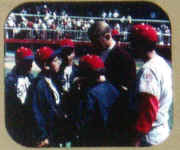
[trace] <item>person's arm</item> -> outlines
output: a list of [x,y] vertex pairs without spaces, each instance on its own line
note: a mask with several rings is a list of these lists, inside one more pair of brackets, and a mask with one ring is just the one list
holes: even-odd
[[16,78],[11,75],[7,75],[7,77],[5,79],[5,92],[6,100],[11,101],[13,100],[11,100],[13,97],[16,98],[16,90],[17,92],[16,83]]
[[48,134],[46,128],[46,123],[47,121],[45,115],[44,117],[43,109],[46,109],[45,104],[45,100],[43,92],[43,89],[39,88],[35,88],[33,94],[33,110],[37,124],[38,128],[39,142],[37,146],[40,147],[41,147],[45,146],[49,144],[48,138]]
[[[14,77],[9,75],[5,78],[5,104],[6,110],[5,108],[6,114],[5,112],[6,118],[6,124],[8,129],[13,127],[12,126],[12,125],[14,121],[15,120],[18,113],[18,111],[17,107],[18,101],[16,95],[16,87],[15,85],[16,81]],[[15,110],[17,111],[14,111]]]
[[152,124],[153,124],[157,117],[158,110],[159,106],[159,102],[157,98],[153,95],[149,93],[143,92],[137,94],[136,98],[138,101],[138,103],[137,110],[138,108],[136,121],[134,127],[136,135],[134,139],[134,143],[137,147],[139,145],[141,137],[148,133],[152,128]]
[[136,96],[137,104],[137,118],[134,128],[135,126],[136,136],[136,146],[140,141],[141,137],[146,134],[152,129],[152,125],[154,122],[156,120],[159,107],[159,103],[160,87],[158,79],[156,75],[153,71],[149,69],[141,70],[141,71],[139,75],[139,81],[137,87],[138,85],[138,92]]
[[89,93],[88,92],[87,99],[87,105],[85,106],[87,106],[86,110],[87,110],[86,118],[85,122],[87,123],[85,124],[91,125],[91,123],[94,117],[95,113],[95,105],[94,107],[95,103],[95,102],[92,95]]
[[92,130],[93,123],[95,115],[98,115],[96,114],[95,113],[95,108],[94,104],[95,106],[94,102],[95,103],[93,98],[91,94],[88,94],[87,97],[87,99],[85,99],[86,103],[85,101],[86,105],[84,109],[85,109],[85,116],[83,116],[81,131],[81,134],[84,138],[84,136],[87,137],[92,137],[93,133],[94,134],[91,130]]

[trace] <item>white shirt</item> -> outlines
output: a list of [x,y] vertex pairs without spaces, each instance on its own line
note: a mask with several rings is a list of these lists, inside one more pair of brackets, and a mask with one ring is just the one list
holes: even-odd
[[70,76],[72,72],[72,66],[67,66],[64,70],[64,74],[65,84],[63,85],[63,89],[66,91],[68,91],[70,87]]
[[20,77],[19,79],[18,77],[17,84],[17,96],[19,99],[22,105],[23,104],[24,104],[28,95],[28,93],[27,95],[29,87],[31,84],[31,82],[30,82],[28,77]]
[[151,131],[146,135],[146,139],[149,144],[156,145],[162,143],[169,135],[170,129],[168,125],[169,116],[169,112],[168,112],[172,103],[173,98],[172,93],[172,71],[170,67],[162,57],[156,54],[155,55],[155,56],[143,65],[143,66],[140,70],[137,77],[138,80],[137,84],[137,88],[138,92],[146,92],[152,94],[158,98],[159,102],[159,108],[157,116],[157,120],[153,123]]

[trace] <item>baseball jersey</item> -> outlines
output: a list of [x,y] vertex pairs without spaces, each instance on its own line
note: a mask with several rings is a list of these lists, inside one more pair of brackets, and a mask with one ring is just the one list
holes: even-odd
[[144,64],[138,73],[137,78],[137,92],[144,92],[149,93],[153,95],[158,99],[159,103],[159,108],[157,113],[157,117],[155,121],[152,125],[152,128],[149,133],[145,135],[145,140],[152,145],[156,145],[162,143],[169,136],[170,130],[170,129],[168,124],[169,116],[168,112],[172,103],[173,98],[172,93],[172,71],[170,67],[162,57],[157,54],[155,54],[155,56]]

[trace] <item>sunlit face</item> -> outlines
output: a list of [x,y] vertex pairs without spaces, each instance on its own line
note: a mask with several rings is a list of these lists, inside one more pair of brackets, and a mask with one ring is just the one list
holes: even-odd
[[108,48],[110,44],[110,40],[109,40],[105,37],[110,33],[107,33],[104,35],[99,36],[97,40],[96,39],[96,44],[100,49],[104,50]]
[[54,57],[50,64],[50,69],[51,71],[56,73],[59,72],[61,64],[62,64],[62,62],[61,58],[60,58],[56,56],[57,57]]
[[105,49],[109,46],[107,46],[107,41],[104,36],[100,36],[98,40],[102,48]]

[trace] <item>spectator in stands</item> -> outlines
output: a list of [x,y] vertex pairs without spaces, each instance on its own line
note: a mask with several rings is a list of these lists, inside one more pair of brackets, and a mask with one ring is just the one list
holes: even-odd
[[8,37],[10,38],[14,38],[15,34],[15,32],[14,27],[15,29],[17,25],[16,22],[16,18],[14,14],[15,13],[11,13],[8,17],[7,22],[7,27],[13,28],[10,30],[8,30]]
[[105,18],[106,18],[107,14],[104,10],[102,13],[102,17]]
[[113,14],[114,19],[115,18],[119,17],[119,13],[118,10],[115,10]]
[[38,39],[40,35],[39,36],[40,32],[39,29],[38,18],[36,16],[35,21],[33,24],[33,37],[34,39]]
[[35,139],[35,129],[34,131],[35,127],[32,111],[31,87],[32,83],[33,77],[31,73],[32,64],[34,57],[32,50],[29,48],[23,47],[21,47],[17,49],[15,56],[16,64],[12,71],[8,74],[5,80],[5,92],[6,122],[6,126],[8,131],[10,135],[14,140],[20,144],[28,146],[32,146]]
[[28,13],[26,9],[25,10],[24,6],[20,12],[22,14],[27,14]]

